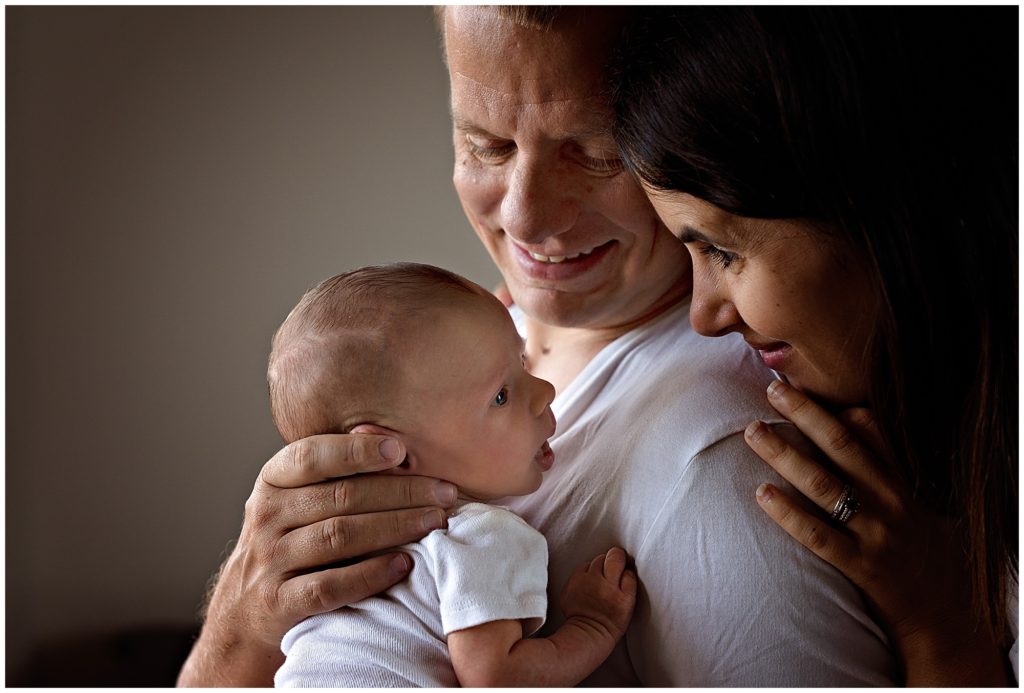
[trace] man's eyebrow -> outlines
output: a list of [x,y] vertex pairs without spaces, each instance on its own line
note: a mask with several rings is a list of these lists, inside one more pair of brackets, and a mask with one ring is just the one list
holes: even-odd
[[[489,136],[502,139],[486,129],[457,114],[451,114],[453,126],[458,131]],[[612,136],[610,127],[599,125],[594,126],[574,132],[571,136],[565,139],[584,139],[605,137],[611,139]]]
[[455,129],[462,131],[494,136],[489,132],[475,124],[458,115],[452,114],[452,121]]

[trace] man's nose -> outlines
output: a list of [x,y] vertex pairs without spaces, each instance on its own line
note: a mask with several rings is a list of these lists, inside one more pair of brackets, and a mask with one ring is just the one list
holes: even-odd
[[511,171],[501,208],[503,230],[514,239],[526,244],[539,244],[549,237],[563,233],[574,227],[580,212],[579,187],[572,170],[565,162],[543,161],[520,156]]

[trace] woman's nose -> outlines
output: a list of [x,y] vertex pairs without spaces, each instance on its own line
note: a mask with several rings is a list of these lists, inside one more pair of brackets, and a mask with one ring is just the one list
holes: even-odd
[[701,277],[701,273],[695,271],[690,310],[690,320],[693,327],[699,334],[710,337],[719,337],[737,330],[742,322],[742,318],[731,299],[716,280],[705,277]]
[[570,169],[557,161],[540,161],[521,156],[511,170],[501,208],[503,230],[514,239],[523,243],[539,245],[547,238],[563,233],[573,228],[579,216],[580,209],[579,188]]

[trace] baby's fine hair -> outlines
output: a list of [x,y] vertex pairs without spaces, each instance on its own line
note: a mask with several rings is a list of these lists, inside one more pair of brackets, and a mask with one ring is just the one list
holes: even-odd
[[324,280],[303,295],[273,337],[267,375],[272,415],[276,426],[286,442],[322,433],[345,433],[356,424],[372,422],[389,407],[388,395],[400,387],[402,344],[427,316],[451,302],[452,294],[489,295],[481,287],[445,269],[415,262],[362,267]]

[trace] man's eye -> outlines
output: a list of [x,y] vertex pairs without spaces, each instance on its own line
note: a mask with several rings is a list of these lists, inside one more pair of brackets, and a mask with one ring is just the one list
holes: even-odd
[[501,407],[505,406],[508,402],[509,397],[507,387],[502,387],[496,395],[493,400],[492,404],[497,407]]
[[466,135],[465,140],[467,147],[472,154],[478,158],[485,161],[494,161],[503,159],[510,155],[515,149],[515,143],[510,141],[506,142],[498,140],[482,140],[471,135]]

